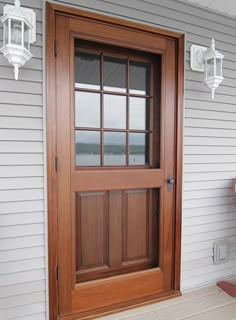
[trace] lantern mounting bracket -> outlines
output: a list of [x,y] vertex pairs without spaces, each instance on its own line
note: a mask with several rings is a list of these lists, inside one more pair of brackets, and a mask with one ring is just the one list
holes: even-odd
[[190,62],[191,60],[190,66],[192,70],[200,72],[204,72],[204,54],[207,50],[207,47],[200,46],[196,45],[192,45],[191,48],[191,57]]
[[[33,27],[31,31],[30,29],[30,42],[32,45],[35,41],[36,43],[36,13],[31,9],[23,7],[20,7],[21,12],[23,13],[26,18],[30,23]],[[5,5],[3,8],[3,13],[4,15],[9,13],[10,14],[15,7],[16,6],[10,5]]]

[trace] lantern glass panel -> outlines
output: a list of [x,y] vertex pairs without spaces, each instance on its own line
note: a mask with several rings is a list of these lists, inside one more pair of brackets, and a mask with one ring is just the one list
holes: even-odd
[[209,77],[213,77],[214,75],[214,58],[212,58],[206,61],[207,67],[207,72],[206,76]]
[[11,44],[13,44],[21,46],[22,44],[22,22],[18,20],[12,20],[11,23]]
[[24,47],[28,50],[30,50],[29,33],[29,28],[25,23],[24,26]]
[[216,76],[222,76],[222,59],[218,58],[216,60]]
[[7,45],[8,43],[8,38],[9,40],[8,34],[9,36],[9,30],[8,26],[9,20],[6,20],[3,25],[3,46]]

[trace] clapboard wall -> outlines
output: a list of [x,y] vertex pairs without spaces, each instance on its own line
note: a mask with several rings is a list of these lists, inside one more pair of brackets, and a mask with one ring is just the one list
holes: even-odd
[[[184,172],[182,252],[182,276],[181,285],[182,291],[216,282],[219,279],[236,276],[236,205],[232,205],[232,179],[236,178],[236,48],[236,39],[235,34],[236,20],[174,0],[128,0],[124,1],[110,0],[60,0],[55,2],[65,5],[70,5],[81,9],[164,28],[172,29],[186,33],[185,111],[184,128]],[[225,80],[216,91],[215,101],[211,100],[210,90],[202,83],[204,74],[191,71],[189,66],[190,54],[190,44],[209,46],[211,38],[215,38],[217,48],[225,55],[224,64],[224,74]],[[230,241],[230,260],[227,264],[213,265],[213,243],[217,240],[226,238]]]
[[[183,230],[182,251],[182,291],[215,282],[219,279],[236,276],[236,211],[232,201],[231,183],[236,176],[236,59],[236,40],[235,35],[236,21],[174,0],[128,0],[119,2],[115,0],[69,0],[56,2],[65,5],[73,5],[79,8],[155,26],[186,32],[186,46],[184,156]],[[13,80],[13,69],[0,53],[0,318],[28,320],[46,320],[46,283],[45,250],[47,246],[45,242],[45,225],[46,217],[44,199],[44,150],[43,111],[43,52],[42,21],[45,21],[42,7],[44,0],[22,0],[22,6],[32,7],[37,12],[37,41],[32,47],[34,58],[21,68],[18,82]],[[192,43],[208,46],[212,37],[216,39],[217,48],[225,54],[224,67],[225,80],[216,92],[215,100],[211,101],[209,91],[202,83],[203,75],[189,70],[189,48]],[[229,238],[231,258],[227,264],[215,266],[212,261],[214,240]],[[13,2],[13,0],[0,0],[0,15],[4,4]],[[0,23],[0,47],[2,44],[2,27]]]
[[[43,85],[42,58],[43,54],[42,27],[42,0],[22,0],[21,5],[33,8],[37,15],[37,41],[32,47],[33,59],[20,69],[19,80],[15,81],[12,67],[8,63],[6,59],[0,53],[0,319],[42,320],[46,318],[45,252],[45,230],[44,189],[43,132]],[[13,4],[14,0],[0,0],[0,17],[2,14],[4,4]],[[2,47],[2,26],[0,22],[0,47]]]

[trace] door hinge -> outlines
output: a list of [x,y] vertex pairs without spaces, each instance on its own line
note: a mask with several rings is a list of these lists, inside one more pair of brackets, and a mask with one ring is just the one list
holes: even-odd
[[58,282],[60,278],[60,271],[59,266],[57,266],[56,271],[56,278]]
[[58,45],[57,40],[54,40],[54,56],[57,57],[58,49]]
[[59,158],[55,157],[55,170],[57,173],[58,169],[58,159]]

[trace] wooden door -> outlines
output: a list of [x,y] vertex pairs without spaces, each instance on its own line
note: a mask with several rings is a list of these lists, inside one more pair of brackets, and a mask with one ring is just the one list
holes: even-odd
[[55,61],[56,109],[57,189],[57,233],[58,263],[60,274],[58,285],[58,314],[61,319],[76,319],[98,314],[167,296],[173,295],[174,285],[175,213],[176,143],[176,91],[177,87],[176,68],[176,43],[174,39],[150,33],[143,33],[133,28],[124,28],[116,24],[83,17],[68,16],[56,14],[56,29],[57,53]]

